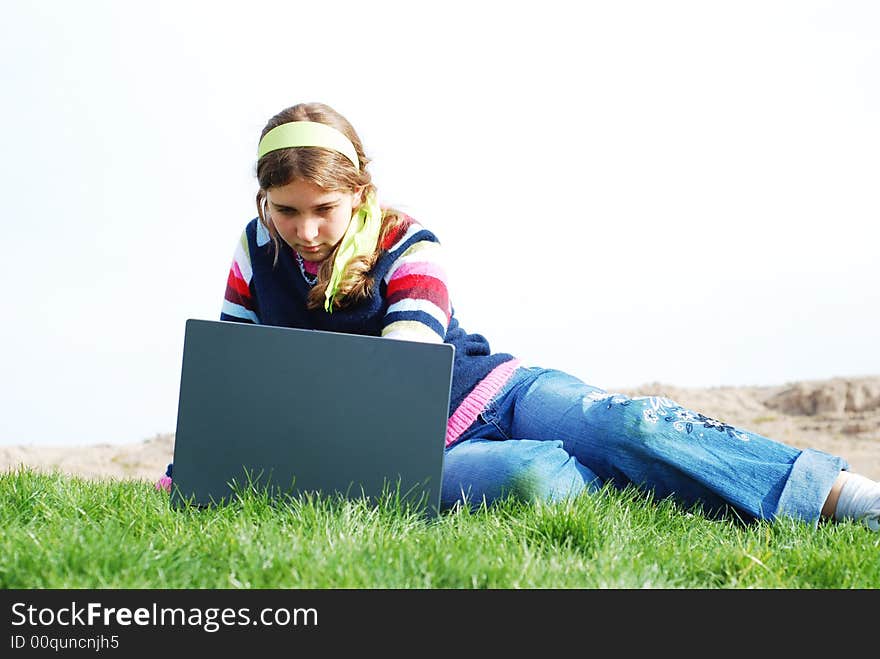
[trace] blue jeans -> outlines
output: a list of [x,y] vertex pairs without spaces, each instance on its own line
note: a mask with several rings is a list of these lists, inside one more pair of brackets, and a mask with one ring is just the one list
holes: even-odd
[[529,499],[559,500],[596,490],[607,482],[620,489],[631,484],[653,493],[658,499],[673,497],[687,507],[699,504],[710,515],[733,511],[745,520],[790,516],[817,525],[822,507],[840,471],[849,467],[845,459],[812,449],[801,450],[708,417],[660,397],[630,397],[608,393],[561,371],[526,367],[519,368],[457,443],[446,449],[440,505],[446,509],[461,503],[476,505],[508,496]]

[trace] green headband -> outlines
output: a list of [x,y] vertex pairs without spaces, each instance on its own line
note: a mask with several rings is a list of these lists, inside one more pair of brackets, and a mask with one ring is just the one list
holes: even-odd
[[285,148],[300,147],[321,147],[334,150],[346,156],[358,170],[359,160],[355,149],[351,141],[342,133],[336,129],[323,123],[308,121],[294,121],[277,126],[266,133],[260,141],[258,149],[258,159],[263,157],[268,152]]

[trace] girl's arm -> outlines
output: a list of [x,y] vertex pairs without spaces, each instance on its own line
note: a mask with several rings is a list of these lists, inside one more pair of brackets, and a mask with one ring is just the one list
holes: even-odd
[[381,335],[389,338],[436,343],[443,343],[452,313],[447,286],[446,272],[442,264],[442,252],[440,244],[434,240],[425,239],[414,243],[407,248],[394,263],[385,278],[388,306]]
[[244,230],[235,249],[228,277],[220,318],[222,320],[259,324],[256,301],[250,288],[250,283],[252,276],[252,271],[246,232]]

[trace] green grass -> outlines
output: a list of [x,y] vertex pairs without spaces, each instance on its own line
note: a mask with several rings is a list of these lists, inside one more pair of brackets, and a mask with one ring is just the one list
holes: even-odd
[[0,588],[86,588],[471,588],[855,589],[880,587],[880,535],[853,523],[819,525],[818,530],[794,521],[742,525],[731,519],[716,520],[666,501],[654,501],[630,489],[620,492],[608,489],[563,504],[527,503],[510,500],[474,510],[463,508],[428,521],[389,498],[373,506],[361,501],[307,498],[275,503],[256,493],[243,493],[229,505],[205,510],[170,508],[167,495],[144,481],[89,480],[22,469],[0,475]]

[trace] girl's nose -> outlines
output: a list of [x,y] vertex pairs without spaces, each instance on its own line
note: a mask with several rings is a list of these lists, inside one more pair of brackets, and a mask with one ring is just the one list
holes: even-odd
[[312,242],[318,235],[318,226],[317,221],[310,219],[306,219],[298,224],[296,233],[298,239],[304,242]]

